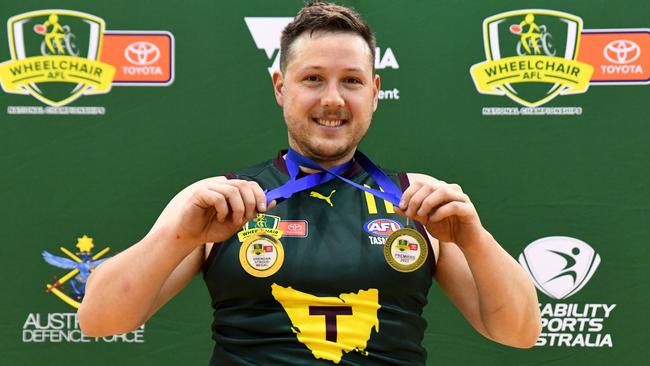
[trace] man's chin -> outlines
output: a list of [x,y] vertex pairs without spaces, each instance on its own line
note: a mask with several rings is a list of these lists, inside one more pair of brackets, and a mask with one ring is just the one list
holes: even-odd
[[334,161],[344,159],[347,157],[351,158],[351,155],[355,152],[356,147],[343,146],[324,146],[313,146],[309,147],[308,152],[313,159],[325,162],[328,161]]

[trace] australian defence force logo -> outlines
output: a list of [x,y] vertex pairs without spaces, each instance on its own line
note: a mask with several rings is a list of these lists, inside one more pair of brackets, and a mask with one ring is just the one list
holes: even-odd
[[11,17],[8,22],[9,45],[11,60],[0,65],[0,80],[4,91],[8,93],[31,95],[42,102],[55,107],[68,104],[83,95],[102,94],[110,91],[116,67],[99,61],[105,24],[102,19],[88,14],[67,10],[40,10]]
[[95,268],[108,259],[109,246],[97,251],[92,238],[84,235],[77,239],[76,249],[69,249],[63,246],[59,248],[63,255],[54,254],[47,251],[42,251],[42,257],[45,262],[50,265],[54,274],[53,279],[45,284],[45,291],[55,296],[75,309],[75,312],[30,312],[27,316],[22,329],[22,343],[87,343],[92,342],[115,343],[144,343],[144,324],[132,332],[102,337],[91,337],[84,335],[79,326],[76,312],[85,294],[85,289],[88,278]]
[[481,94],[505,95],[519,104],[529,107],[536,107],[546,103],[560,95],[586,93],[593,71],[592,65],[577,61],[582,24],[582,18],[563,12],[540,9],[526,9],[501,13],[485,19],[483,26],[484,44],[486,56],[486,61],[471,66],[470,72],[477,89]]
[[65,256],[58,256],[46,251],[42,252],[43,259],[49,264],[60,269],[68,270],[68,272],[51,283],[46,283],[46,291],[54,295],[69,305],[75,308],[79,308],[81,301],[84,298],[86,282],[92,271],[99,265],[106,260],[105,255],[111,248],[107,247],[93,254],[93,250],[95,246],[92,238],[85,235],[78,239],[76,246],[77,249],[75,253],[63,247],[59,247]]

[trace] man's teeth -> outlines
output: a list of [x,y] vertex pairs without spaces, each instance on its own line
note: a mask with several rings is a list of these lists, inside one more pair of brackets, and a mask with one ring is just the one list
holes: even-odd
[[321,119],[317,119],[317,122],[321,125],[329,127],[336,127],[340,126],[343,122],[342,120],[333,120]]

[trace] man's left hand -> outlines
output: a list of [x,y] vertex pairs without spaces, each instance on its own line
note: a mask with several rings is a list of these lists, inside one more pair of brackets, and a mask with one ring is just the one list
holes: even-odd
[[417,221],[426,227],[427,231],[439,241],[455,243],[460,246],[474,242],[480,238],[484,231],[475,208],[470,199],[457,184],[449,184],[442,181],[414,181],[403,194],[399,207],[395,207],[395,212]]

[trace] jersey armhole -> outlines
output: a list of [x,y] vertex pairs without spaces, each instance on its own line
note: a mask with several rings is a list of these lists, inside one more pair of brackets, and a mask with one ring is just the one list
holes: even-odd
[[[207,257],[204,261],[202,268],[203,275],[205,276],[210,269],[214,261],[220,248],[221,248],[222,242],[217,243],[213,243],[209,253]],[[226,179],[237,179],[238,177],[235,173],[230,172],[223,175]]]
[[[436,254],[431,243],[427,232],[423,225],[416,221],[414,221],[415,227],[418,232],[424,237],[430,250],[432,259],[429,262],[430,273],[432,277],[435,274],[437,258],[435,258]],[[397,172],[401,190],[404,191],[410,186],[410,184],[407,173],[403,172]]]

